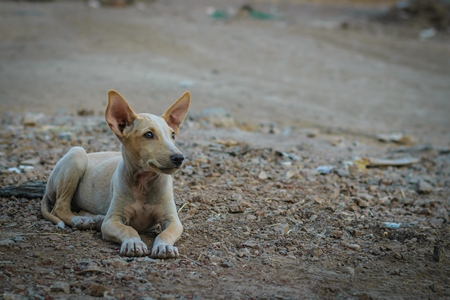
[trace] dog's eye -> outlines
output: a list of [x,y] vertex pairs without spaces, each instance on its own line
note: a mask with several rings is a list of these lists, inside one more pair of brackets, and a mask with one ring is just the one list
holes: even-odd
[[149,131],[150,132],[146,132],[143,136],[145,137],[143,138],[152,139],[154,137],[153,133]]
[[172,132],[172,139],[175,139],[175,134],[176,133]]

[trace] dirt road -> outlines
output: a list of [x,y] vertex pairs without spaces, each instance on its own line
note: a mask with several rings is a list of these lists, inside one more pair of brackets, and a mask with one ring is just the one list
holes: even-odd
[[[450,48],[448,42],[419,41],[414,30],[406,38],[393,29],[373,25],[373,29],[364,21],[382,11],[386,7],[356,6],[321,7],[280,1],[279,14],[285,19],[280,21],[263,21],[242,17],[230,21],[212,20],[206,13],[207,8],[227,9],[233,2],[237,8],[239,2],[201,1],[187,3],[182,2],[158,2],[129,7],[92,9],[80,2],[64,3],[1,3],[1,40],[2,46],[0,67],[1,111],[37,111],[54,113],[61,109],[71,113],[81,109],[103,112],[107,89],[117,89],[144,110],[162,111],[166,103],[188,88],[194,95],[192,112],[198,112],[204,108],[221,106],[229,110],[236,118],[257,124],[261,122],[280,122],[286,125],[301,125],[342,128],[356,132],[379,133],[390,131],[405,131],[437,143],[448,145],[450,78]],[[261,3],[257,8],[268,11],[273,5]],[[350,24],[350,30],[339,29],[342,22]]]
[[[185,170],[176,176],[175,198],[185,230],[178,244],[183,256],[175,261],[119,258],[117,245],[103,241],[100,233],[57,229],[41,217],[38,200],[12,196],[0,199],[0,292],[4,299],[76,299],[103,296],[112,299],[225,299],[258,298],[415,299],[450,297],[449,234],[450,156],[450,46],[448,33],[440,33],[433,39],[419,40],[419,29],[372,21],[386,10],[386,6],[367,2],[326,5],[293,1],[254,1],[253,8],[277,18],[263,21],[241,13],[228,19],[212,19],[207,10],[232,14],[243,4],[238,1],[200,1],[148,1],[130,6],[92,8],[84,2],[64,1],[38,3],[0,2],[0,108],[1,112],[0,149],[0,186],[19,185],[28,181],[45,182],[56,161],[72,146],[80,145],[93,152],[119,148],[102,119],[108,89],[115,89],[125,96],[136,111],[160,113],[187,89],[193,94],[189,119],[180,136],[179,145],[188,158]],[[365,163],[345,164],[356,156],[383,158],[419,158],[419,162],[409,166],[365,169]],[[402,131],[415,139],[409,146],[378,143],[377,134]],[[204,109],[222,107],[230,113],[224,123],[221,117],[200,114]],[[317,174],[317,166],[332,165],[335,169],[327,175]],[[30,112],[34,125],[28,127],[23,116]],[[146,233],[142,237],[151,245],[155,233]],[[216,121],[223,122],[221,128],[212,125]]]

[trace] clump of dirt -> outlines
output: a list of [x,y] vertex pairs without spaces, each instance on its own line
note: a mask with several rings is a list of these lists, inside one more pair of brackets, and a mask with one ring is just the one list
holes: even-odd
[[[58,228],[40,216],[39,198],[13,196],[0,198],[0,279],[0,289],[4,299],[30,298],[37,299],[70,299],[93,297],[147,299],[182,299],[295,298],[378,299],[394,297],[411,298],[444,298],[450,296],[450,265],[446,256],[450,249],[449,213],[450,179],[450,158],[448,150],[425,147],[402,147],[336,134],[332,135],[319,131],[279,128],[273,123],[270,130],[263,126],[253,132],[243,132],[236,128],[218,129],[210,121],[191,119],[183,127],[178,144],[188,159],[184,169],[174,176],[176,202],[185,230],[178,244],[182,257],[171,260],[156,260],[149,258],[128,258],[118,256],[120,245],[104,241],[100,232]],[[3,129],[0,133],[0,184],[17,186],[30,181],[45,182],[56,161],[73,146],[83,146],[88,152],[118,149],[119,145],[101,117],[43,116],[30,126],[21,115],[10,114],[2,117]],[[415,157],[420,159],[418,163],[404,167],[366,168],[347,162],[360,155],[384,157]],[[141,237],[150,246],[157,232],[145,232]],[[321,175],[316,168],[324,165],[334,168],[324,168]]]

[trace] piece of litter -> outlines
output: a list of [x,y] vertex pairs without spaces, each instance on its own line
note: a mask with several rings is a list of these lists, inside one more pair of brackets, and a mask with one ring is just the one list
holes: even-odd
[[414,164],[419,162],[420,160],[419,158],[405,157],[404,158],[392,159],[386,159],[368,158],[369,163],[367,165],[368,167],[387,166],[404,166]]
[[405,133],[390,133],[388,134],[381,134],[377,136],[378,140],[382,141],[383,142],[393,142],[398,144],[407,145],[413,144],[415,141],[415,140],[412,136],[404,134]]
[[361,158],[357,157],[350,161],[345,161],[343,164],[346,166],[356,166],[360,170],[366,170],[367,167],[379,167],[396,166],[398,167],[411,165],[419,162],[421,160],[418,158],[406,157],[395,159],[391,159],[369,158]]
[[8,171],[12,173],[14,172],[20,174],[21,173],[20,169],[19,169],[15,167],[10,167],[12,168],[8,168]]
[[317,172],[322,175],[326,175],[330,173],[334,168],[334,166],[328,165],[321,165],[323,166],[318,166],[316,169]]
[[386,229],[387,228],[397,229],[401,227],[401,223],[389,222],[385,222]]

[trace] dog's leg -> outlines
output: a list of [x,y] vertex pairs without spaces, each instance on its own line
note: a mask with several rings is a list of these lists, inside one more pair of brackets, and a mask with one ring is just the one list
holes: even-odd
[[172,199],[169,201],[165,201],[165,221],[162,225],[162,231],[156,238],[153,245],[151,253],[151,258],[175,258],[179,256],[178,248],[174,244],[180,237],[183,231],[183,227],[179,219],[174,200]]
[[105,215],[98,214],[98,215],[93,214],[82,210],[78,212],[78,217],[77,215],[74,219],[86,217],[91,218],[95,223],[95,227],[93,228],[97,231],[101,231],[101,228]]
[[94,227],[96,223],[90,217],[82,216],[76,216],[71,210],[71,201],[81,179],[87,167],[88,161],[87,155],[84,149],[80,147],[74,147],[57,163],[48,180],[46,195],[49,199],[49,203],[55,203],[51,213],[59,218],[67,225],[73,226],[82,229],[90,229]]
[[101,229],[104,239],[116,242],[121,243],[120,255],[132,257],[138,257],[147,255],[149,252],[147,246],[141,239],[137,231],[131,227],[124,224],[122,218],[117,215],[110,217],[107,215],[102,225]]

